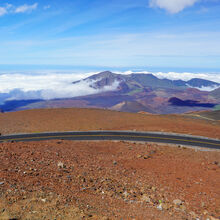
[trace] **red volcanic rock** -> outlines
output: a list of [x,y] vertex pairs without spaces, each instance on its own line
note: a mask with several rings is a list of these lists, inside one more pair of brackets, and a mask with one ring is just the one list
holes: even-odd
[[219,212],[219,197],[220,180],[219,168],[220,155],[219,151],[209,152],[200,151],[187,148],[165,146],[154,144],[131,143],[123,141],[117,142],[102,141],[97,142],[53,141],[18,143],[6,143],[0,144],[0,219],[42,219],[46,216],[49,219],[131,219],[159,219],[166,220],[196,219],[218,218]]

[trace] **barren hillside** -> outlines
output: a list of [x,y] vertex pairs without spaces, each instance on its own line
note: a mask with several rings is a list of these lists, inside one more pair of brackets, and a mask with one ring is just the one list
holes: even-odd
[[0,133],[5,134],[38,132],[55,131],[68,131],[107,130],[126,130],[149,131],[160,131],[182,133],[211,137],[216,138],[220,138],[220,122],[201,119],[196,119],[181,115],[155,115],[131,113],[125,113],[113,111],[96,109],[67,108],[65,109],[47,109],[31,110],[7,113],[0,113]]

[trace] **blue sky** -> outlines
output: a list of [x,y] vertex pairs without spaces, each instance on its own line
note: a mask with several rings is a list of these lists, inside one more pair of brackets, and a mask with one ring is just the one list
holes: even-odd
[[220,70],[220,0],[98,0],[7,0],[9,1],[1,0],[0,5],[0,65],[51,65],[115,67],[160,67],[205,68]]

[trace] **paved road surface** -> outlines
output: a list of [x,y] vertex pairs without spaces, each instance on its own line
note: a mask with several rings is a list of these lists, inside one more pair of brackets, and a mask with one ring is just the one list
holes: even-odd
[[13,141],[17,142],[20,141],[24,142],[29,141],[33,141],[50,140],[54,139],[77,140],[120,140],[135,141],[150,142],[165,143],[170,144],[185,145],[197,147],[202,147],[214,149],[220,149],[220,140],[211,139],[199,137],[188,136],[184,135],[168,134],[145,132],[140,132],[118,131],[90,131],[86,132],[70,132],[44,133],[22,134],[16,135],[0,136],[0,142],[9,142]]

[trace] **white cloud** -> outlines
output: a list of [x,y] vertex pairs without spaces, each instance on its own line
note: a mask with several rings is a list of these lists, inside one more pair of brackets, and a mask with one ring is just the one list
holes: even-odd
[[150,0],[150,6],[153,7],[158,7],[166,10],[171,13],[177,13],[183,10],[184,8],[189,7],[193,5],[200,0]]
[[11,96],[6,100],[19,99],[45,99],[64,98],[68,98],[87,95],[94,94],[105,91],[112,91],[118,88],[119,82],[114,82],[111,86],[107,86],[102,89],[95,89],[89,86],[95,82],[93,81],[81,81],[76,84],[72,84],[72,82],[77,81],[96,73],[75,74],[71,73],[62,73],[30,74],[25,74],[20,73],[18,74],[0,74],[0,93],[7,93]]
[[20,6],[15,9],[15,13],[23,13],[30,12],[36,9],[37,9],[38,5],[38,3],[36,3],[32,5],[23,4],[25,5]]
[[7,9],[3,7],[0,7],[0,16],[2,16],[6,14],[7,14]]
[[14,5],[6,3],[5,6],[6,7],[0,7],[0,16],[2,16],[8,13],[8,10]]
[[54,88],[42,90],[41,94],[43,99],[48,99],[46,100],[57,98],[70,98],[80,96],[82,96],[94,94],[101,92],[107,91],[111,91],[116,90],[119,84],[119,83],[115,81],[111,86],[107,86],[102,89],[95,89],[89,86],[95,82],[91,81],[80,81],[80,82],[76,84],[64,83],[61,85]]
[[[38,3],[32,4],[34,5],[29,5],[25,4],[20,6],[15,7],[14,5],[6,3],[4,7],[0,7],[0,16],[2,16],[6,14],[23,13],[27,13],[31,12],[36,9],[37,9],[38,5]],[[51,6],[47,5],[49,6],[44,6],[48,8]]]
[[189,87],[199,89],[197,90],[206,91],[212,91],[219,88],[219,86],[214,86],[210,87],[212,86],[206,87],[205,86],[199,87],[192,87],[188,85]]
[[53,71],[55,72],[34,72],[30,74],[26,72],[16,73],[4,73],[0,74],[0,93],[7,92],[8,92],[14,89],[20,89],[26,92],[29,91],[36,91],[40,90],[53,89],[61,85],[64,87],[64,84],[69,84],[74,81],[80,80],[90,75],[94,74],[95,73],[82,74],[63,72],[64,73],[57,72]]

